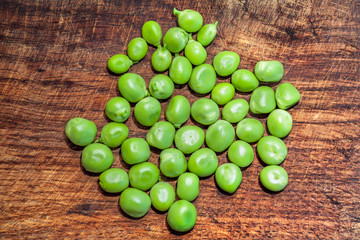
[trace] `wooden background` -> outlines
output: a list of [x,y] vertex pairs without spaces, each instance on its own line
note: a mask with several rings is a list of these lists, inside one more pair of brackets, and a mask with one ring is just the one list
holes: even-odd
[[[359,143],[360,123],[359,71],[360,43],[360,2],[347,0],[288,0],[170,1],[104,1],[98,0],[78,1],[3,0],[0,4],[0,90],[1,94],[0,121],[0,238],[34,238],[57,239],[65,238],[192,239],[235,239],[244,238],[265,239],[269,238],[286,239],[360,239],[360,147]],[[168,230],[165,213],[160,214],[151,209],[144,218],[137,220],[129,219],[122,214],[117,204],[119,196],[102,193],[98,188],[97,176],[84,173],[80,166],[81,149],[70,144],[63,134],[65,123],[73,117],[85,117],[95,122],[99,130],[107,123],[103,111],[107,99],[118,95],[117,77],[106,71],[106,63],[110,56],[126,52],[126,46],[132,38],[141,36],[141,25],[148,20],[157,20],[164,32],[177,24],[172,12],[173,6],[182,9],[189,8],[199,11],[204,17],[205,24],[219,21],[217,38],[208,48],[208,64],[219,51],[229,50],[237,52],[241,57],[240,67],[252,70],[258,60],[276,59],[284,63],[285,75],[282,81],[294,84],[302,95],[301,103],[290,110],[294,120],[294,126],[290,135],[284,140],[289,150],[288,156],[282,166],[289,172],[290,183],[283,192],[276,194],[267,193],[259,186],[258,175],[262,167],[257,157],[250,167],[243,171],[243,181],[237,192],[230,196],[222,194],[215,186],[213,176],[201,181],[201,194],[194,203],[198,212],[197,224],[190,233],[180,235]],[[143,75],[147,83],[153,75],[149,61],[156,48],[150,47],[145,59],[129,70]],[[130,129],[129,137],[145,137],[147,129],[140,129],[131,117],[127,122]],[[185,87],[175,89],[175,93],[187,96],[192,104],[197,98]],[[115,167],[123,167],[120,160],[119,149],[114,149]],[[159,154],[156,150],[149,159],[157,164]],[[222,164],[228,161],[225,153],[218,156]],[[249,95],[236,93],[236,97],[249,99]]]

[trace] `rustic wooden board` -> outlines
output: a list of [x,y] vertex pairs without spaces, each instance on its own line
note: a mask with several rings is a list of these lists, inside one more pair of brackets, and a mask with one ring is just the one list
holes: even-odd
[[[268,238],[287,239],[310,238],[353,239],[360,238],[360,149],[359,140],[360,124],[359,89],[360,1],[321,0],[227,1],[104,1],[100,0],[80,1],[2,0],[0,4],[0,97],[1,101],[0,116],[0,181],[0,238],[42,238],[46,239],[79,238],[187,239],[210,238],[232,239],[247,238],[263,239]],[[100,130],[107,122],[102,111],[108,99],[118,95],[117,78],[106,71],[106,63],[111,55],[126,52],[127,43],[133,38],[141,35],[141,25],[148,20],[157,20],[164,31],[176,25],[175,17],[171,15],[173,7],[194,9],[203,14],[205,23],[219,22],[219,34],[213,44],[208,47],[208,64],[219,51],[232,50],[241,55],[241,68],[252,69],[258,60],[277,59],[285,65],[285,75],[282,81],[294,84],[302,94],[301,102],[290,110],[294,120],[293,132],[284,140],[290,152],[283,165],[289,173],[290,183],[284,191],[278,194],[270,194],[261,189],[257,178],[262,166],[257,157],[251,166],[243,171],[243,182],[237,192],[230,196],[222,194],[215,186],[213,176],[201,181],[201,194],[194,202],[198,212],[197,224],[189,234],[180,235],[168,230],[165,213],[160,214],[151,209],[144,218],[137,220],[129,219],[121,213],[117,204],[118,196],[103,194],[97,186],[97,176],[85,174],[80,167],[81,149],[68,143],[63,132],[66,122],[73,117],[80,116],[93,120]],[[129,70],[142,75],[148,83],[153,74],[149,61],[154,50],[151,46],[146,58]],[[145,137],[147,129],[140,129],[131,117],[127,122],[130,129],[130,137]],[[186,95],[192,103],[198,98],[184,87],[175,89],[175,94]],[[118,149],[114,149],[115,167],[122,167]],[[157,163],[159,155],[155,150],[150,158],[150,162]],[[218,156],[221,163],[227,162],[226,152]],[[249,95],[237,93],[236,97],[249,99]]]

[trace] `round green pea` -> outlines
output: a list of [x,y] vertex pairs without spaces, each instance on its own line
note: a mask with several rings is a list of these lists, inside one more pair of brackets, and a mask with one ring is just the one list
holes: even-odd
[[148,21],[143,25],[142,30],[142,36],[145,41],[150,44],[154,46],[158,46],[160,43],[162,36],[162,31],[160,26],[157,22],[153,21]]
[[127,48],[127,52],[128,56],[131,60],[136,62],[141,60],[145,57],[148,50],[148,46],[145,40],[144,39],[139,37],[140,38],[135,38],[130,41]]
[[119,97],[114,97],[109,100],[106,104],[105,109],[106,116],[111,120],[115,122],[119,122],[120,123],[126,121],[129,117],[131,113],[131,108],[129,103],[125,98]]
[[259,120],[251,118],[245,118],[239,122],[236,128],[236,134],[240,140],[242,140],[249,143],[256,142],[263,136],[264,132],[264,127],[262,123]]
[[232,163],[226,163],[221,165],[220,165],[217,169],[215,173],[215,180],[217,184],[220,188],[226,192],[231,194],[235,192],[238,188],[239,187],[242,180],[242,174],[240,169],[236,164]]
[[177,148],[185,154],[189,154],[194,152],[197,150],[202,146],[204,142],[205,134],[203,130],[199,127],[191,125],[186,126],[182,127],[176,132],[175,137],[175,144],[176,148]]
[[189,171],[195,174],[200,177],[206,177],[210,176],[215,173],[216,170],[218,166],[218,159],[216,153],[212,150],[208,148],[201,148],[195,152],[191,155],[188,161],[188,167]]
[[134,111],[134,115],[137,121],[144,126],[148,126],[148,127],[153,125],[159,120],[161,113],[161,106],[158,100],[152,97],[146,97],[138,102],[135,106]]
[[160,170],[164,176],[172,178],[177,177],[179,176],[186,171],[187,167],[187,162],[185,157],[183,153],[179,150],[175,148],[164,149],[160,154]]
[[145,191],[149,189],[158,182],[160,173],[158,168],[155,164],[148,162],[143,162],[132,166],[129,171],[129,179],[131,186],[140,190]]
[[276,89],[275,93],[275,97],[277,105],[280,109],[287,109],[293,106],[299,102],[300,100],[300,94],[296,88],[290,83],[281,83]]
[[93,142],[96,136],[97,130],[97,128],[95,124],[91,121],[83,118],[77,117],[76,118],[70,119],[67,123],[65,127],[65,134],[70,141],[74,144],[80,146],[84,146],[88,145]]
[[253,149],[250,144],[244,141],[239,140],[234,142],[233,142],[230,146],[228,150],[228,157],[230,161],[240,167],[247,167],[253,162],[254,158],[254,153]]
[[191,202],[184,200],[179,200],[172,204],[168,212],[167,217],[167,222],[172,229],[179,232],[186,232],[191,230],[194,226],[196,222],[197,218],[197,212],[195,207]]
[[192,201],[196,199],[199,194],[199,190],[200,184],[198,176],[193,173],[192,173],[187,172],[180,175],[177,182],[177,189],[176,187],[177,196],[181,199],[183,199],[191,202]]
[[292,128],[293,123],[291,114],[284,110],[278,109],[276,109],[270,113],[267,119],[267,126],[269,131],[271,135],[281,138],[286,137],[290,132]]
[[178,23],[180,27],[186,31],[191,33],[199,31],[203,24],[203,19],[201,15],[201,14],[196,11],[190,9],[186,9],[182,11],[180,11],[175,8],[173,10],[174,16],[175,14],[178,18]]
[[283,76],[284,72],[283,65],[278,61],[259,61],[255,66],[254,72],[258,80],[264,82],[277,82],[281,80]]
[[148,95],[148,91],[146,89],[146,84],[143,78],[139,75],[135,73],[126,73],[121,76],[118,81],[118,88],[121,94],[124,98],[130,102],[137,102],[144,98],[144,97]]
[[115,148],[116,147],[120,146],[128,136],[129,130],[127,126],[125,124],[121,123],[112,122],[107,124],[102,128],[100,137],[100,141],[109,147]]
[[288,175],[285,169],[279,166],[273,165],[275,166],[267,166],[262,169],[260,173],[260,181],[263,186],[267,189],[274,192],[278,192],[281,191],[287,186],[288,182]]
[[217,103],[219,105],[224,105],[230,101],[231,101],[234,96],[235,92],[235,90],[234,86],[230,83],[220,83],[216,85],[215,86],[211,93],[211,99]]
[[244,118],[249,110],[249,105],[247,101],[243,99],[235,99],[233,100],[232,100],[225,105],[222,111],[222,118],[227,121],[231,123],[237,123]]
[[266,136],[262,138],[261,138],[257,144],[257,152],[259,156],[264,163],[268,165],[278,165],[282,163],[285,159],[288,153],[287,148],[284,142],[279,138],[272,136]]
[[149,195],[142,191],[134,188],[128,188],[123,191],[121,195],[120,194],[119,204],[121,208],[125,213],[131,217],[138,218],[140,218],[144,216],[150,210],[151,204],[151,200],[149,196]]
[[147,161],[149,159],[151,152],[150,154],[150,149],[149,145],[144,139],[140,138],[128,138],[130,139],[126,139],[122,144],[120,150],[122,159],[128,164],[132,165],[135,164]]
[[213,61],[213,65],[216,72],[219,76],[221,76],[225,77],[230,75],[233,74],[238,67],[240,63],[240,58],[238,54],[234,52],[230,51],[224,51],[219,53],[214,57]]
[[254,90],[259,86],[259,82],[255,75],[250,71],[245,69],[238,69],[232,74],[231,78],[231,82],[236,89],[237,90],[241,92],[250,92]]
[[219,118],[220,112],[218,105],[212,100],[211,99],[201,98],[194,102],[191,107],[191,115],[194,120],[201,124],[206,125],[210,125],[214,123]]
[[250,111],[255,114],[266,114],[272,112],[276,107],[275,97],[274,90],[271,88],[267,86],[260,86],[253,91],[250,98],[250,102],[249,107],[250,105]]
[[192,71],[192,65],[191,63],[186,57],[177,55],[174,59],[173,59],[169,69],[169,75],[173,82],[177,84],[183,84],[187,83],[190,79]]
[[133,64],[133,63],[129,58],[129,57],[123,54],[119,54],[112,56],[108,61],[107,65],[109,70],[114,73],[117,74],[121,74],[127,72]]
[[163,149],[170,148],[173,142],[175,134],[175,128],[171,123],[164,121],[159,121],[152,126],[148,132],[146,136],[146,140],[149,144],[150,146],[155,147],[159,149]]
[[149,85],[149,89],[151,96],[152,96],[158,99],[166,99],[170,97],[173,94],[174,90],[174,84],[172,80],[167,76],[163,74],[160,74],[156,75],[150,80]]
[[194,68],[193,70],[189,81],[188,84],[191,89],[197,93],[204,94],[206,94],[210,92],[214,87],[216,83],[216,74],[214,69],[212,65],[205,63]]
[[234,140],[235,138],[235,131],[233,126],[228,122],[224,120],[219,120],[214,123],[214,124],[210,125],[206,132],[205,140],[208,147],[216,152],[221,152],[226,150]]
[[174,189],[169,183],[165,182],[158,182],[151,188],[150,192],[150,196],[151,202],[153,207],[159,211],[167,211],[175,201],[175,191]]
[[170,101],[166,108],[165,115],[167,120],[173,124],[176,128],[180,128],[182,124],[186,122],[189,119],[190,115],[190,104],[186,97],[185,97],[181,95],[175,95]]
[[83,149],[82,154],[81,161],[82,165],[86,171],[94,173],[100,173],[111,167],[114,161],[114,157],[112,152],[109,147],[103,144],[98,143],[95,143],[88,145]]
[[204,47],[198,42],[190,38],[185,48],[184,53],[184,54],[189,61],[194,65],[198,65],[202,64],[206,61],[207,55],[207,53]]
[[217,33],[217,29],[218,21],[217,21],[213,24],[207,24],[203,26],[200,30],[197,35],[197,41],[201,43],[204,47],[208,46],[214,39]]
[[111,193],[119,193],[128,188],[129,184],[129,180],[127,172],[125,170],[118,168],[110,168],[101,173],[99,177],[99,184],[102,189],[106,192]]
[[174,28],[170,28],[165,34],[163,39],[163,43],[170,52],[174,53],[178,53],[182,51],[185,47],[188,41],[188,34],[184,29],[177,27],[172,27]]
[[171,53],[170,53],[166,47],[166,45],[165,44],[163,48],[161,45],[159,45],[157,50],[153,53],[151,60],[152,66],[153,67],[155,71],[160,72],[166,71],[170,66],[171,65],[172,57]]

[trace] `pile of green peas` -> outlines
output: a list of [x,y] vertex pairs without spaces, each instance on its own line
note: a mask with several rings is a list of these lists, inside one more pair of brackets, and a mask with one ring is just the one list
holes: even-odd
[[[254,151],[251,144],[257,143],[256,150],[261,160],[266,166],[261,170],[259,178],[263,187],[274,192],[282,191],[288,183],[288,175],[285,169],[279,166],[286,158],[288,151],[282,139],[288,135],[292,129],[293,119],[287,109],[297,104],[300,100],[300,93],[291,83],[282,83],[274,90],[265,83],[278,82],[283,78],[284,72],[283,65],[277,61],[258,61],[253,72],[245,69],[239,69],[240,58],[237,53],[230,51],[219,52],[214,58],[212,65],[205,62],[207,58],[206,47],[216,38],[218,22],[204,25],[201,13],[188,9],[181,11],[174,8],[173,14],[178,18],[178,27],[171,28],[163,35],[160,25],[154,21],[147,21],[142,28],[142,37],[132,38],[127,47],[127,54],[118,54],[111,57],[107,65],[111,72],[121,75],[118,81],[118,88],[121,95],[110,99],[105,106],[105,114],[111,122],[102,127],[99,139],[95,141],[97,127],[92,121],[78,117],[69,120],[65,127],[65,134],[73,144],[84,147],[81,158],[82,167],[90,173],[99,173],[99,186],[106,192],[120,194],[119,204],[123,212],[133,218],[140,218],[147,214],[151,206],[161,212],[168,211],[167,224],[177,232],[189,232],[196,224],[197,212],[193,202],[200,194],[200,179],[214,175],[217,186],[223,191],[231,194],[236,192],[242,181],[241,169],[250,166],[254,159]],[[148,44],[157,48],[151,58],[152,69],[157,73],[150,81],[147,89],[145,80],[137,73],[127,73],[131,66],[142,60],[148,52]],[[135,103],[134,114],[136,121],[146,127],[150,127],[145,138],[128,138],[129,130],[125,123],[131,114],[131,103]],[[173,96],[175,84],[187,84],[197,94],[210,94],[210,98],[200,98],[191,105],[187,98],[181,95]],[[131,167],[128,171],[120,168],[111,168],[114,158],[112,149],[119,148],[122,160]],[[261,121],[253,117],[247,117],[249,110],[254,117],[258,114],[267,115],[266,125],[270,135],[264,137],[265,129]],[[161,150],[158,165],[149,162],[152,147]],[[165,111],[166,121],[159,121],[162,109],[159,100],[170,99]],[[234,99],[236,91],[251,94],[249,103],[244,99]],[[229,162],[219,165],[218,154],[226,151]],[[176,191],[170,183],[161,180],[161,176],[168,178],[177,178]],[[216,83],[217,76],[230,77],[230,82]],[[200,125],[184,125],[190,117]],[[168,70],[168,76],[162,73]],[[197,33],[195,41],[192,36]],[[179,55],[183,50],[184,56]]]

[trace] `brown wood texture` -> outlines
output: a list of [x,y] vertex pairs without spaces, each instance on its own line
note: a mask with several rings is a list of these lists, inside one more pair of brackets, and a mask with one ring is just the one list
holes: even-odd
[[[64,238],[189,239],[238,239],[242,238],[265,239],[360,239],[360,147],[359,143],[360,123],[359,71],[360,43],[360,2],[347,0],[288,0],[170,1],[105,1],[99,0],[81,1],[1,0],[0,5],[0,103],[0,153],[0,238],[29,238],[60,239]],[[107,123],[103,111],[107,100],[117,95],[117,77],[108,73],[106,63],[110,56],[126,52],[127,43],[133,38],[141,36],[141,25],[148,20],[157,20],[164,31],[176,25],[176,19],[172,14],[172,8],[197,10],[203,15],[205,24],[219,21],[217,38],[207,49],[209,64],[217,53],[226,50],[237,52],[241,57],[240,68],[252,70],[257,61],[273,59],[283,62],[285,73],[282,82],[290,82],[298,88],[302,96],[300,104],[289,110],[295,122],[291,134],[284,140],[290,152],[282,166],[288,171],[290,182],[286,189],[279,194],[270,194],[261,188],[258,178],[262,165],[256,156],[252,165],[243,171],[243,183],[234,195],[225,195],[216,188],[213,177],[201,180],[200,196],[193,202],[198,212],[197,225],[188,234],[177,234],[169,230],[166,224],[166,213],[157,213],[152,208],[145,217],[136,220],[125,217],[118,207],[119,195],[104,194],[98,189],[98,176],[84,173],[80,166],[81,148],[71,145],[64,136],[64,126],[69,119],[79,116],[94,121],[99,130]],[[138,73],[148,82],[155,73],[151,70],[150,59],[156,48],[150,47],[146,58],[128,71]],[[145,137],[147,130],[138,126],[132,117],[126,122],[130,129],[129,137]],[[175,94],[186,95],[192,104],[198,97],[185,87],[176,87]],[[115,162],[113,166],[124,168],[118,149],[114,149]],[[159,151],[153,151],[149,161],[158,164]],[[226,152],[219,155],[220,164],[228,161]],[[237,98],[249,99],[250,95],[236,93]],[[228,77],[217,82],[230,82]],[[161,104],[163,109],[168,105],[166,101]],[[266,118],[259,118],[265,124]],[[190,119],[186,124],[194,124]]]

